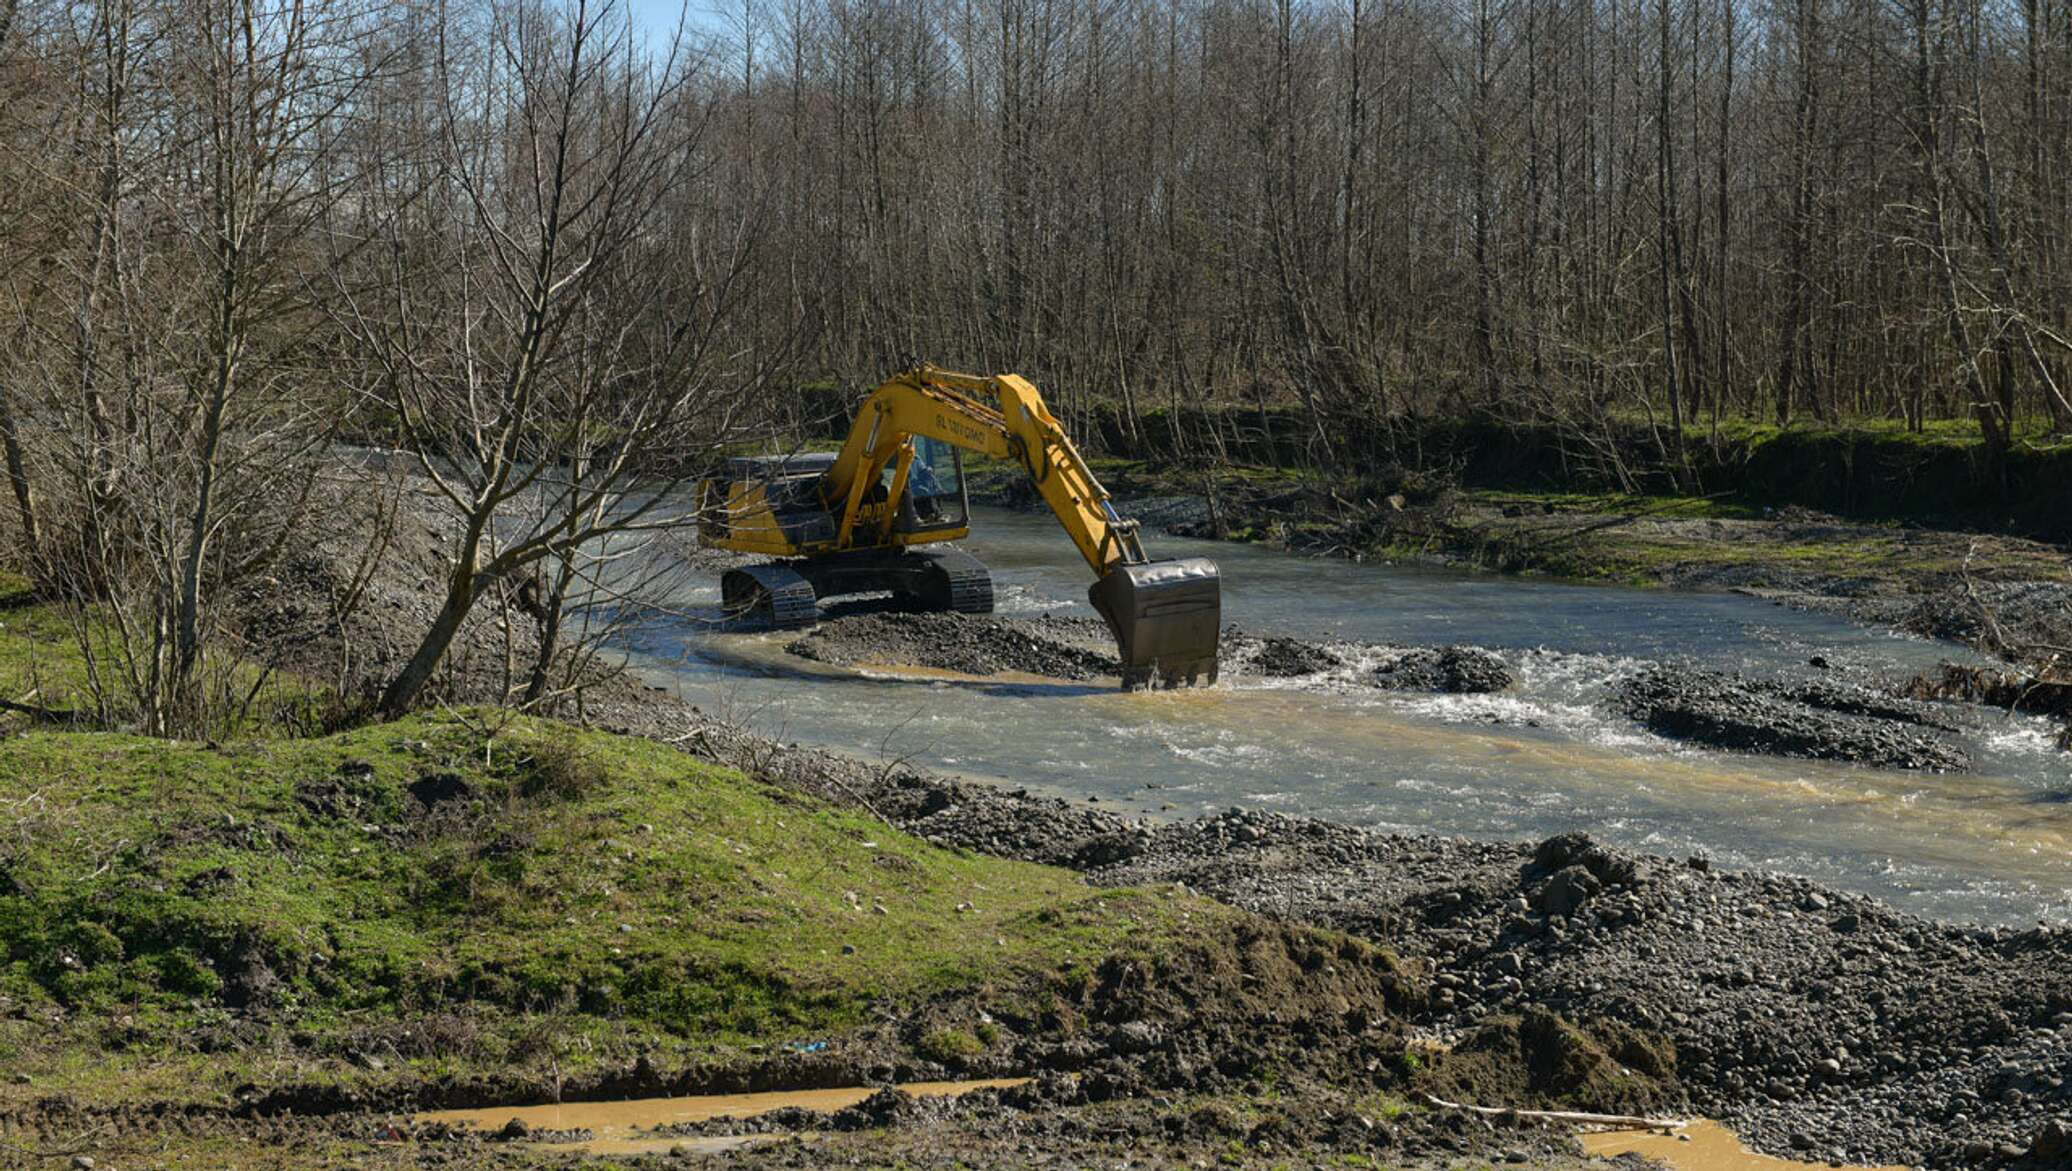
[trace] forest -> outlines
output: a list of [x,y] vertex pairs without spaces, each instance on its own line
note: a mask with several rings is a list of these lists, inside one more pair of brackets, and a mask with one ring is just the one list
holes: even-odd
[[836,431],[854,394],[915,361],[1030,375],[1076,432],[1129,444],[1156,418],[1173,446],[1213,462],[1247,419],[1296,421],[1275,462],[1354,470],[1381,461],[1372,437],[1406,420],[1483,420],[1583,437],[1641,428],[1670,462],[1724,426],[1867,425],[1965,439],[1984,472],[2072,427],[2072,4],[2062,0],[1549,0],[1262,0],[773,0],[692,13],[661,35],[612,0],[387,4],[360,0],[7,0],[0,12],[1,427],[18,564],[46,592],[112,606],[122,678],[148,711],[191,689],[221,606],[340,516],[327,460],[340,447],[411,452],[461,532],[442,607],[382,704],[404,709],[484,593],[558,563],[543,613],[565,600],[578,550],[608,535],[672,527],[659,490],[629,509],[628,489],[676,484],[718,450]]

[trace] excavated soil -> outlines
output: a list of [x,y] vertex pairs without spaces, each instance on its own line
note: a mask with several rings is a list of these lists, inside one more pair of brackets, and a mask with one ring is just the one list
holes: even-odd
[[1966,753],[1949,736],[1950,726],[1926,704],[1908,702],[1852,685],[1751,680],[1714,671],[1655,667],[1620,683],[1614,702],[1629,716],[1657,734],[1731,750],[1812,759],[1838,760],[1889,768],[1934,771],[1960,771],[1970,764]]
[[[1529,846],[1375,835],[1323,822],[1235,812],[1152,833],[1138,854],[1095,874],[1103,882],[1173,881],[1270,916],[1332,925],[1391,945],[1429,965],[1434,991],[1427,1026],[1471,1038],[1455,1052],[1488,1052],[1478,1035],[1493,1018],[1552,1011],[1571,1021],[1631,1027],[1667,1040],[1663,1051],[1615,1053],[1629,1069],[1661,1071],[1673,1052],[1675,1079],[1694,1109],[1727,1117],[1762,1149],[1860,1162],[1977,1166],[2023,1150],[2072,1105],[2072,931],[1971,929],[1905,916],[1870,900],[1772,874],[1718,872],[1703,863],[1625,854],[1572,834]],[[1498,1079],[1487,1083],[1508,1094],[1534,1088]]]
[[1051,617],[1007,618],[947,612],[880,612],[845,616],[824,621],[784,647],[789,654],[809,660],[839,665],[909,666],[979,675],[1011,672],[1077,680],[1116,675],[1120,669],[1108,628],[1100,620]]

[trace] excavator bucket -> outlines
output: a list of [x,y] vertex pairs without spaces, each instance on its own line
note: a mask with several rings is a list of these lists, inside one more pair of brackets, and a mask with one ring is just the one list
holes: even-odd
[[1089,600],[1108,622],[1119,644],[1124,687],[1132,688],[1156,681],[1169,687],[1217,680],[1220,627],[1220,577],[1216,563],[1202,557],[1119,565],[1089,588]]

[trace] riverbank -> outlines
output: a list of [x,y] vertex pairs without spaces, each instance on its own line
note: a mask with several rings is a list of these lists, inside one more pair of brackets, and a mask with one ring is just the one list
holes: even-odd
[[[629,699],[650,735],[613,734],[468,708],[311,740],[180,746],[97,732],[30,732],[0,747],[0,792],[17,818],[1,869],[0,1151],[126,1165],[167,1149],[218,1166],[304,1166],[398,1150],[456,1165],[534,1165],[544,1153],[403,1121],[412,1109],[711,1091],[861,1085],[1015,1074],[1036,1081],[958,1106],[950,1119],[1009,1164],[1011,1142],[1075,1159],[1147,1142],[1177,1162],[1234,1151],[1261,1165],[1288,1153],[1376,1154],[1414,1166],[1462,1155],[1570,1166],[1574,1153],[1557,1134],[1494,1131],[1406,1105],[1423,1086],[1459,1086],[1411,1059],[1409,1021],[1428,997],[1425,980],[1386,948],[1341,932],[1258,915],[1166,884],[1093,882],[1058,862],[1116,828],[1068,808],[784,749],[665,705]],[[1534,1100],[1608,1108],[1667,1099],[1666,1082],[1621,1077],[1539,1085]],[[1027,849],[993,849],[954,804],[1005,814]],[[895,1100],[872,1104],[871,1130],[923,1118]],[[1586,1031],[1562,1030],[1557,1043],[1598,1063],[1609,1062]],[[1525,1078],[1524,1055],[1497,1064]]]
[[[2072,1117],[2072,930],[1966,927],[1899,914],[1875,901],[1779,874],[1721,871],[1702,858],[1673,859],[1611,849],[1571,834],[1531,845],[1373,832],[1311,819],[1237,810],[1183,823],[1142,823],[1088,806],[900,769],[892,773],[834,753],[786,749],[741,730],[702,725],[695,741],[719,759],[754,761],[788,786],[871,809],[927,841],[1080,869],[1095,883],[1172,884],[1282,922],[1324,926],[1392,948],[1427,982],[1410,1028],[1458,1053],[1521,1052],[1515,1020],[1546,1014],[1607,1031],[1618,1068],[1653,1076],[1659,1105],[1721,1114],[1758,1149],[1819,1159],[1935,1166],[2051,1166],[2053,1122]],[[1575,1075],[1472,1074],[1438,1061],[1450,1088],[1485,1103],[1520,1105]]]
[[[1948,623],[1931,629],[1927,613],[1914,618],[1884,603],[1907,598],[1939,603],[1954,600],[1967,579],[2002,586],[2034,582],[2036,597],[2013,600],[2012,621],[2061,620],[2060,635],[2072,625],[2062,613],[2072,602],[2072,560],[2062,546],[2016,536],[1892,523],[1864,524],[1796,506],[1775,512],[1714,498],[1504,490],[1456,490],[1433,484],[1399,489],[1240,468],[1207,477],[1140,461],[1104,461],[1099,471],[1125,511],[1154,528],[1189,536],[1265,543],[1298,552],[1366,560],[1407,560],[1501,573],[1520,573],[1652,587],[1762,591],[1783,598],[1830,598],[1859,604],[1867,619],[1906,622],[1932,638],[1963,634]],[[998,506],[1029,507],[1034,503],[1013,471],[996,464],[973,473],[973,496]]]
[[[319,1160],[407,1151],[459,1166],[538,1166],[540,1150],[400,1124],[411,1108],[1013,1075],[1035,1083],[917,1110],[890,1098],[833,1147],[756,1153],[774,1167],[841,1151],[891,1163],[934,1146],[1017,1166],[1138,1151],[1176,1166],[1206,1157],[1244,1166],[1358,1157],[1420,1167],[1472,1156],[1552,1168],[1582,1165],[1571,1139],[1533,1124],[1486,1124],[1425,1104],[1423,1094],[1486,1105],[1721,1115],[1760,1149],[1831,1159],[1945,1166],[2050,1166],[2029,1152],[2072,1107],[2072,932],[1943,926],[1799,880],[1610,850],[1576,834],[1529,845],[1379,834],[1307,819],[1237,811],[1177,824],[1140,823],[1088,806],[782,745],[669,704],[627,696],[605,733],[469,710],[279,746],[167,747],[89,733],[34,733],[0,751],[10,809],[35,793],[34,835],[10,846],[0,1139],[15,1149],[76,1149],[121,1167],[146,1145],[218,1152],[216,1165],[298,1165],[271,1144],[300,1143]],[[133,793],[172,776],[173,804],[140,805]]]

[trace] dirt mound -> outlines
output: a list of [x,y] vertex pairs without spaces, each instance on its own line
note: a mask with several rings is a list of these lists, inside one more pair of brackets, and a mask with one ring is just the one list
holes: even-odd
[[1673,1049],[1662,1041],[1614,1021],[1600,1021],[1587,1031],[1542,1008],[1529,1008],[1523,1015],[1488,1018],[1450,1051],[1432,1056],[1429,1072],[1420,1080],[1428,1091],[1449,1100],[1526,1107],[1550,1107],[1627,1114],[1652,1114],[1679,1103]]
[[1945,736],[1934,715],[1863,690],[1827,684],[1800,685],[1750,680],[1720,672],[1664,666],[1651,669],[1622,682],[1613,701],[1626,714],[1658,734],[1725,749],[1907,769],[1954,771],[1969,767],[1965,750]]
[[1445,646],[1433,648],[1410,648],[1375,668],[1371,680],[1378,689],[1397,691],[1429,691],[1462,694],[1479,694],[1506,690],[1516,681],[1502,657],[1481,648],[1461,646]]
[[[1716,872],[1707,865],[1629,854],[1573,834],[1529,846],[1378,834],[1277,814],[1234,812],[1157,831],[1133,859],[1095,873],[1104,884],[1174,882],[1265,915],[1330,926],[1384,942],[1429,971],[1430,1009],[1413,1021],[1460,1037],[1470,1053],[1538,1052],[1504,1033],[1472,1040],[1490,1019],[1558,1012],[1626,1069],[1669,1071],[1697,1111],[1728,1117],[1762,1149],[1793,1152],[1793,1136],[1818,1136],[1821,1155],[1856,1162],[1960,1165],[1971,1144],[2026,1146],[2045,1122],[2072,1110],[2072,930],[1979,930],[1905,916],[1871,900],[1773,874]],[[1515,1064],[1464,1072],[1460,1084],[1534,1092],[1531,1080],[1505,1083]],[[1636,1050],[1614,1024],[1663,1041]]]
[[1106,624],[1093,619],[1042,618],[1007,618],[946,612],[857,614],[824,621],[784,647],[788,653],[814,661],[840,665],[876,664],[910,666],[980,675],[1016,672],[1077,681],[1118,674],[1119,666]]
[[1324,645],[1282,636],[1253,637],[1233,627],[1224,632],[1218,649],[1223,674],[1246,674],[1272,678],[1294,678],[1320,674],[1343,667],[1346,661],[1338,652]]

